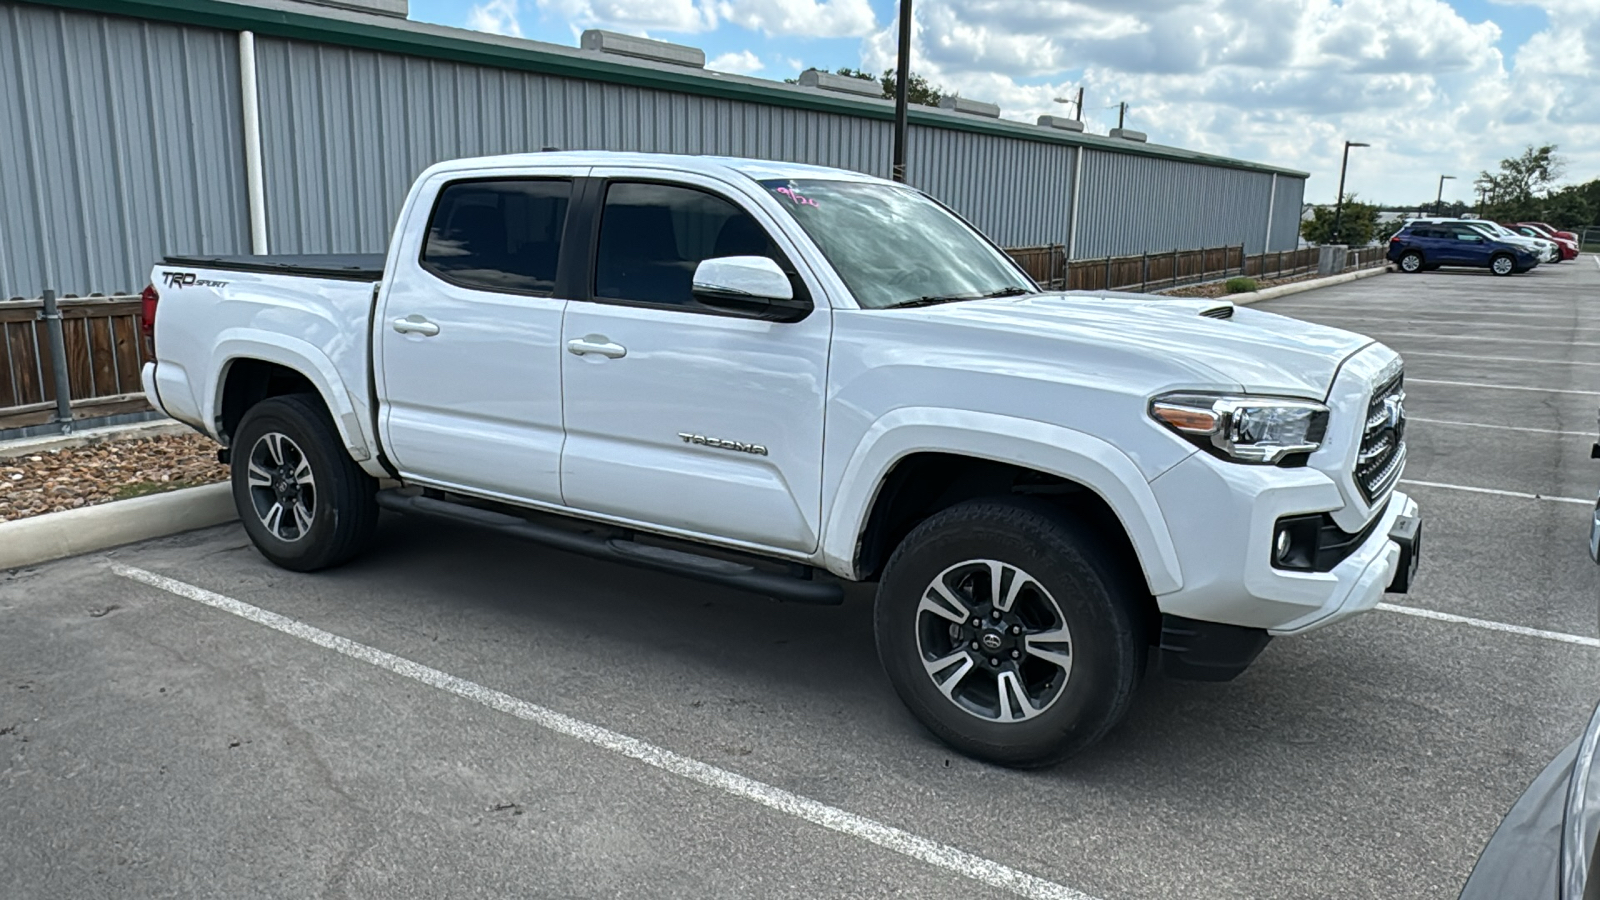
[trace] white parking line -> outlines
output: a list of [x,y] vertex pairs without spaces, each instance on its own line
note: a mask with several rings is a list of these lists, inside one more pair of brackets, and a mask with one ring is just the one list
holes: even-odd
[[1557,360],[1492,356],[1483,356],[1474,354],[1452,353],[1409,349],[1401,356],[1406,357],[1419,356],[1444,358],[1469,362],[1486,361],[1500,361],[1527,364],[1595,366],[1600,366],[1600,361],[1568,360]]
[[1384,603],[1379,603],[1375,608],[1384,611],[1489,630],[1520,635],[1593,648],[1600,648],[1600,639],[1515,625],[1463,616],[1415,607]]
[[469,681],[196,586],[113,561],[111,568],[117,575],[232,614],[299,639],[584,742],[735,796],[1020,896],[1042,900],[1096,900],[1090,895],[954,848],[696,760],[628,736],[568,716]]
[[[1400,321],[1413,321],[1419,324],[1433,324],[1430,320],[1416,317],[1425,316],[1498,316],[1528,318],[1559,318],[1570,320],[1574,313],[1553,313],[1474,309],[1457,309],[1430,305],[1428,308],[1415,310],[1413,315],[1400,319]],[[1310,308],[1327,314],[1326,318],[1339,319],[1345,318],[1362,319],[1364,311],[1358,308],[1342,307],[1335,310],[1325,304]],[[1372,313],[1390,313],[1399,311],[1397,307],[1386,305],[1373,308]],[[1461,322],[1460,324],[1481,324],[1474,322]]]
[[1410,423],[1423,423],[1446,426],[1479,428],[1558,435],[1592,439],[1595,435],[1587,432],[1567,431],[1528,427],[1508,426],[1482,423],[1464,422],[1449,420],[1441,420],[1412,416],[1408,416],[1406,420]]
[[1593,506],[1597,501],[1589,499],[1563,497],[1497,489],[1406,479],[1401,479],[1399,483],[1407,485],[1510,497],[1555,502],[1560,502]]
[[1389,323],[1397,323],[1419,326],[1447,326],[1485,328],[1509,328],[1558,331],[1563,332],[1600,331],[1600,326],[1579,326],[1568,323],[1557,325],[1540,325],[1520,323],[1483,321],[1463,322],[1444,320],[1427,320],[1412,318],[1378,318],[1365,317],[1353,319],[1337,319],[1333,320],[1319,319],[1319,323],[1346,329],[1354,329]]
[[1406,378],[1406,384],[1424,384],[1468,387],[1501,390],[1508,390],[1547,393],[1570,394],[1600,396],[1600,391],[1591,391],[1571,389],[1560,389],[1457,381],[1414,378]]

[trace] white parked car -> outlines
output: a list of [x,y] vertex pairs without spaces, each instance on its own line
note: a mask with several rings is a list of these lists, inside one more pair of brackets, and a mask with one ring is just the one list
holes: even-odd
[[151,274],[155,356],[142,375],[152,401],[225,445],[243,525],[265,558],[296,571],[344,562],[372,541],[379,508],[443,517],[564,549],[794,601],[840,603],[840,581],[875,581],[877,646],[892,685],[923,724],[963,752],[1008,765],[1050,764],[1100,739],[1124,714],[1152,653],[1175,675],[1224,680],[1244,670],[1273,635],[1296,635],[1363,611],[1412,582],[1420,543],[1417,504],[1395,488],[1405,460],[1402,362],[1393,350],[1364,336],[1212,300],[1043,292],[998,248],[936,201],[908,187],[845,171],[753,160],[589,152],[518,155],[440,163],[421,174],[404,203],[387,257],[168,257]]

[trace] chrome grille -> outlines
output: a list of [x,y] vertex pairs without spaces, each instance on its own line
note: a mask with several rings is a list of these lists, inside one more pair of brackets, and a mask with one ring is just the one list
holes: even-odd
[[1402,470],[1406,453],[1404,434],[1406,422],[1404,407],[1403,372],[1399,372],[1375,390],[1368,407],[1354,470],[1355,481],[1369,504],[1374,504],[1393,488]]

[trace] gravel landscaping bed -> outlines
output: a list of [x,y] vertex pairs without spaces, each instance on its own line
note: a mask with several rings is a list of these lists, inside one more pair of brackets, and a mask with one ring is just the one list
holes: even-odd
[[229,469],[216,461],[217,444],[200,434],[182,434],[103,442],[90,446],[50,451],[0,461],[0,522],[222,481],[229,477]]

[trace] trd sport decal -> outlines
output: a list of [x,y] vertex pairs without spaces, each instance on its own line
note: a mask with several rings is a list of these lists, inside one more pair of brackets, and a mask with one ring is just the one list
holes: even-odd
[[168,287],[183,288],[191,286],[222,288],[227,286],[228,282],[203,279],[199,279],[195,273],[172,271],[162,272],[162,277]]

